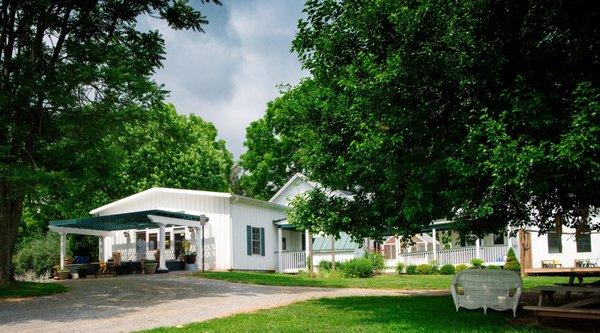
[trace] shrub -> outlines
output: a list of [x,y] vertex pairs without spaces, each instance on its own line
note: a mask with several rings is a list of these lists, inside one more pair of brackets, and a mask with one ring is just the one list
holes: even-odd
[[57,233],[50,233],[40,238],[34,239],[23,245],[15,255],[13,259],[15,274],[19,275],[24,274],[29,271],[33,271],[38,276],[42,276],[51,270],[60,261],[60,239]]
[[433,274],[433,266],[429,264],[421,264],[416,267],[416,273],[420,275],[426,275]]
[[415,265],[408,265],[406,268],[406,274],[411,275],[417,274],[417,266]]
[[[331,271],[332,269],[332,262],[327,260],[321,260],[319,263],[318,267],[319,271]],[[342,265],[340,262],[336,261],[336,270],[341,269]]]
[[397,262],[396,269],[396,274],[401,274],[403,273],[405,268],[406,268],[406,265],[404,263],[400,262],[398,264]]
[[483,266],[484,261],[482,259],[474,258],[470,260],[471,266],[471,267],[476,269],[480,269],[484,268],[484,264]]
[[513,249],[510,247],[507,253],[507,258],[504,267],[505,270],[511,270],[519,273],[521,269],[520,263],[517,259]]
[[368,252],[365,254],[365,258],[371,262],[374,272],[374,274],[378,275],[383,273],[385,269],[385,259],[383,255],[379,252]]
[[359,258],[352,259],[344,263],[341,269],[341,271],[345,277],[352,278],[366,278],[375,275],[375,270],[372,261],[365,257]]
[[439,270],[439,273],[445,275],[451,275],[455,273],[455,269],[454,265],[450,264],[446,264],[446,265],[441,266]]
[[455,271],[456,273],[469,269],[469,266],[465,264],[460,264],[455,266]]
[[500,267],[496,265],[489,265],[484,268],[488,269],[500,269]]

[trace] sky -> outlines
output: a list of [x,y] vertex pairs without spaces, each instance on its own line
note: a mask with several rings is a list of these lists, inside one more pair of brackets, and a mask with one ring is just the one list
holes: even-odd
[[219,138],[225,140],[236,161],[244,150],[243,143],[247,126],[264,114],[267,102],[278,96],[280,84],[295,84],[308,75],[301,67],[296,55],[290,52],[291,44],[296,32],[297,23],[302,14],[304,0],[222,0],[224,6],[203,5],[197,0],[190,1],[208,18],[209,24],[204,27],[205,33],[189,31],[177,31],[169,29],[163,20],[142,19],[137,26],[160,31],[165,41],[167,55],[162,68],[157,71],[155,78],[158,83],[164,84],[164,88],[170,92],[167,101],[173,104],[180,114],[193,113],[214,124],[219,132]]

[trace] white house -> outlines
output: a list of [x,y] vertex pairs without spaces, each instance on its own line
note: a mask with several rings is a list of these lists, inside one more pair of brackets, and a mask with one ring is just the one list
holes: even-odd
[[[190,240],[200,263],[204,247],[204,268],[222,270],[230,269],[247,270],[284,270],[282,264],[294,265],[295,270],[305,267],[306,233],[296,231],[285,222],[287,207],[276,203],[262,201],[227,193],[161,188],[153,188],[95,209],[90,212],[93,217],[50,222],[50,229],[61,234],[61,267],[65,265],[64,261],[66,234],[80,234],[98,236],[100,244],[99,260],[108,260],[114,252],[120,252],[123,261],[135,261],[142,258],[153,259],[157,250],[164,255],[160,255],[159,270],[167,270],[167,261],[176,259],[181,252],[181,243],[183,239]],[[208,218],[203,235],[201,222],[204,217]],[[294,253],[288,256],[283,254]]]

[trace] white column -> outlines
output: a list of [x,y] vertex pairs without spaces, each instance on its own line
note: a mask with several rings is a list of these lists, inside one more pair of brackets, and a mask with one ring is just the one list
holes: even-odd
[[196,262],[201,269],[202,269],[201,264],[202,266],[202,257],[204,253],[203,252],[204,250],[202,246],[202,237],[204,237],[205,236],[201,234],[201,228],[197,227],[194,228],[195,237],[196,245],[195,243],[197,257]]
[[105,254],[105,236],[100,236],[98,237],[99,241],[99,261],[106,261]]
[[306,268],[309,269],[309,261],[312,261],[311,255],[312,255],[311,251],[311,247],[312,241],[311,236],[308,230],[306,230],[305,233],[305,252],[306,264]]
[[282,244],[282,228],[280,227],[278,227],[278,237],[277,241],[278,245],[278,253],[277,257],[278,261],[278,265],[277,268],[279,272],[282,272],[283,270],[282,253],[283,249]]
[[65,268],[66,247],[66,233],[62,232],[60,234],[60,268],[63,269]]
[[159,224],[159,241],[158,239],[159,245],[160,256],[159,259],[159,267],[158,269],[162,271],[168,271],[166,264],[165,255],[166,257],[165,244],[165,225],[163,224]]
[[433,247],[432,246],[433,254],[433,260],[437,260],[437,240],[436,229],[434,228],[432,229]]
[[477,237],[475,242],[476,252],[476,258],[479,259],[480,259],[480,239],[478,238]]

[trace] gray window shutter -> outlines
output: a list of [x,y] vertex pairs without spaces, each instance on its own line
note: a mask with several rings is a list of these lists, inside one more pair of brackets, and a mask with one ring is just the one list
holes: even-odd
[[261,256],[265,256],[265,230],[264,228],[260,228],[260,248]]
[[247,225],[247,255],[252,255],[252,227],[249,225]]

